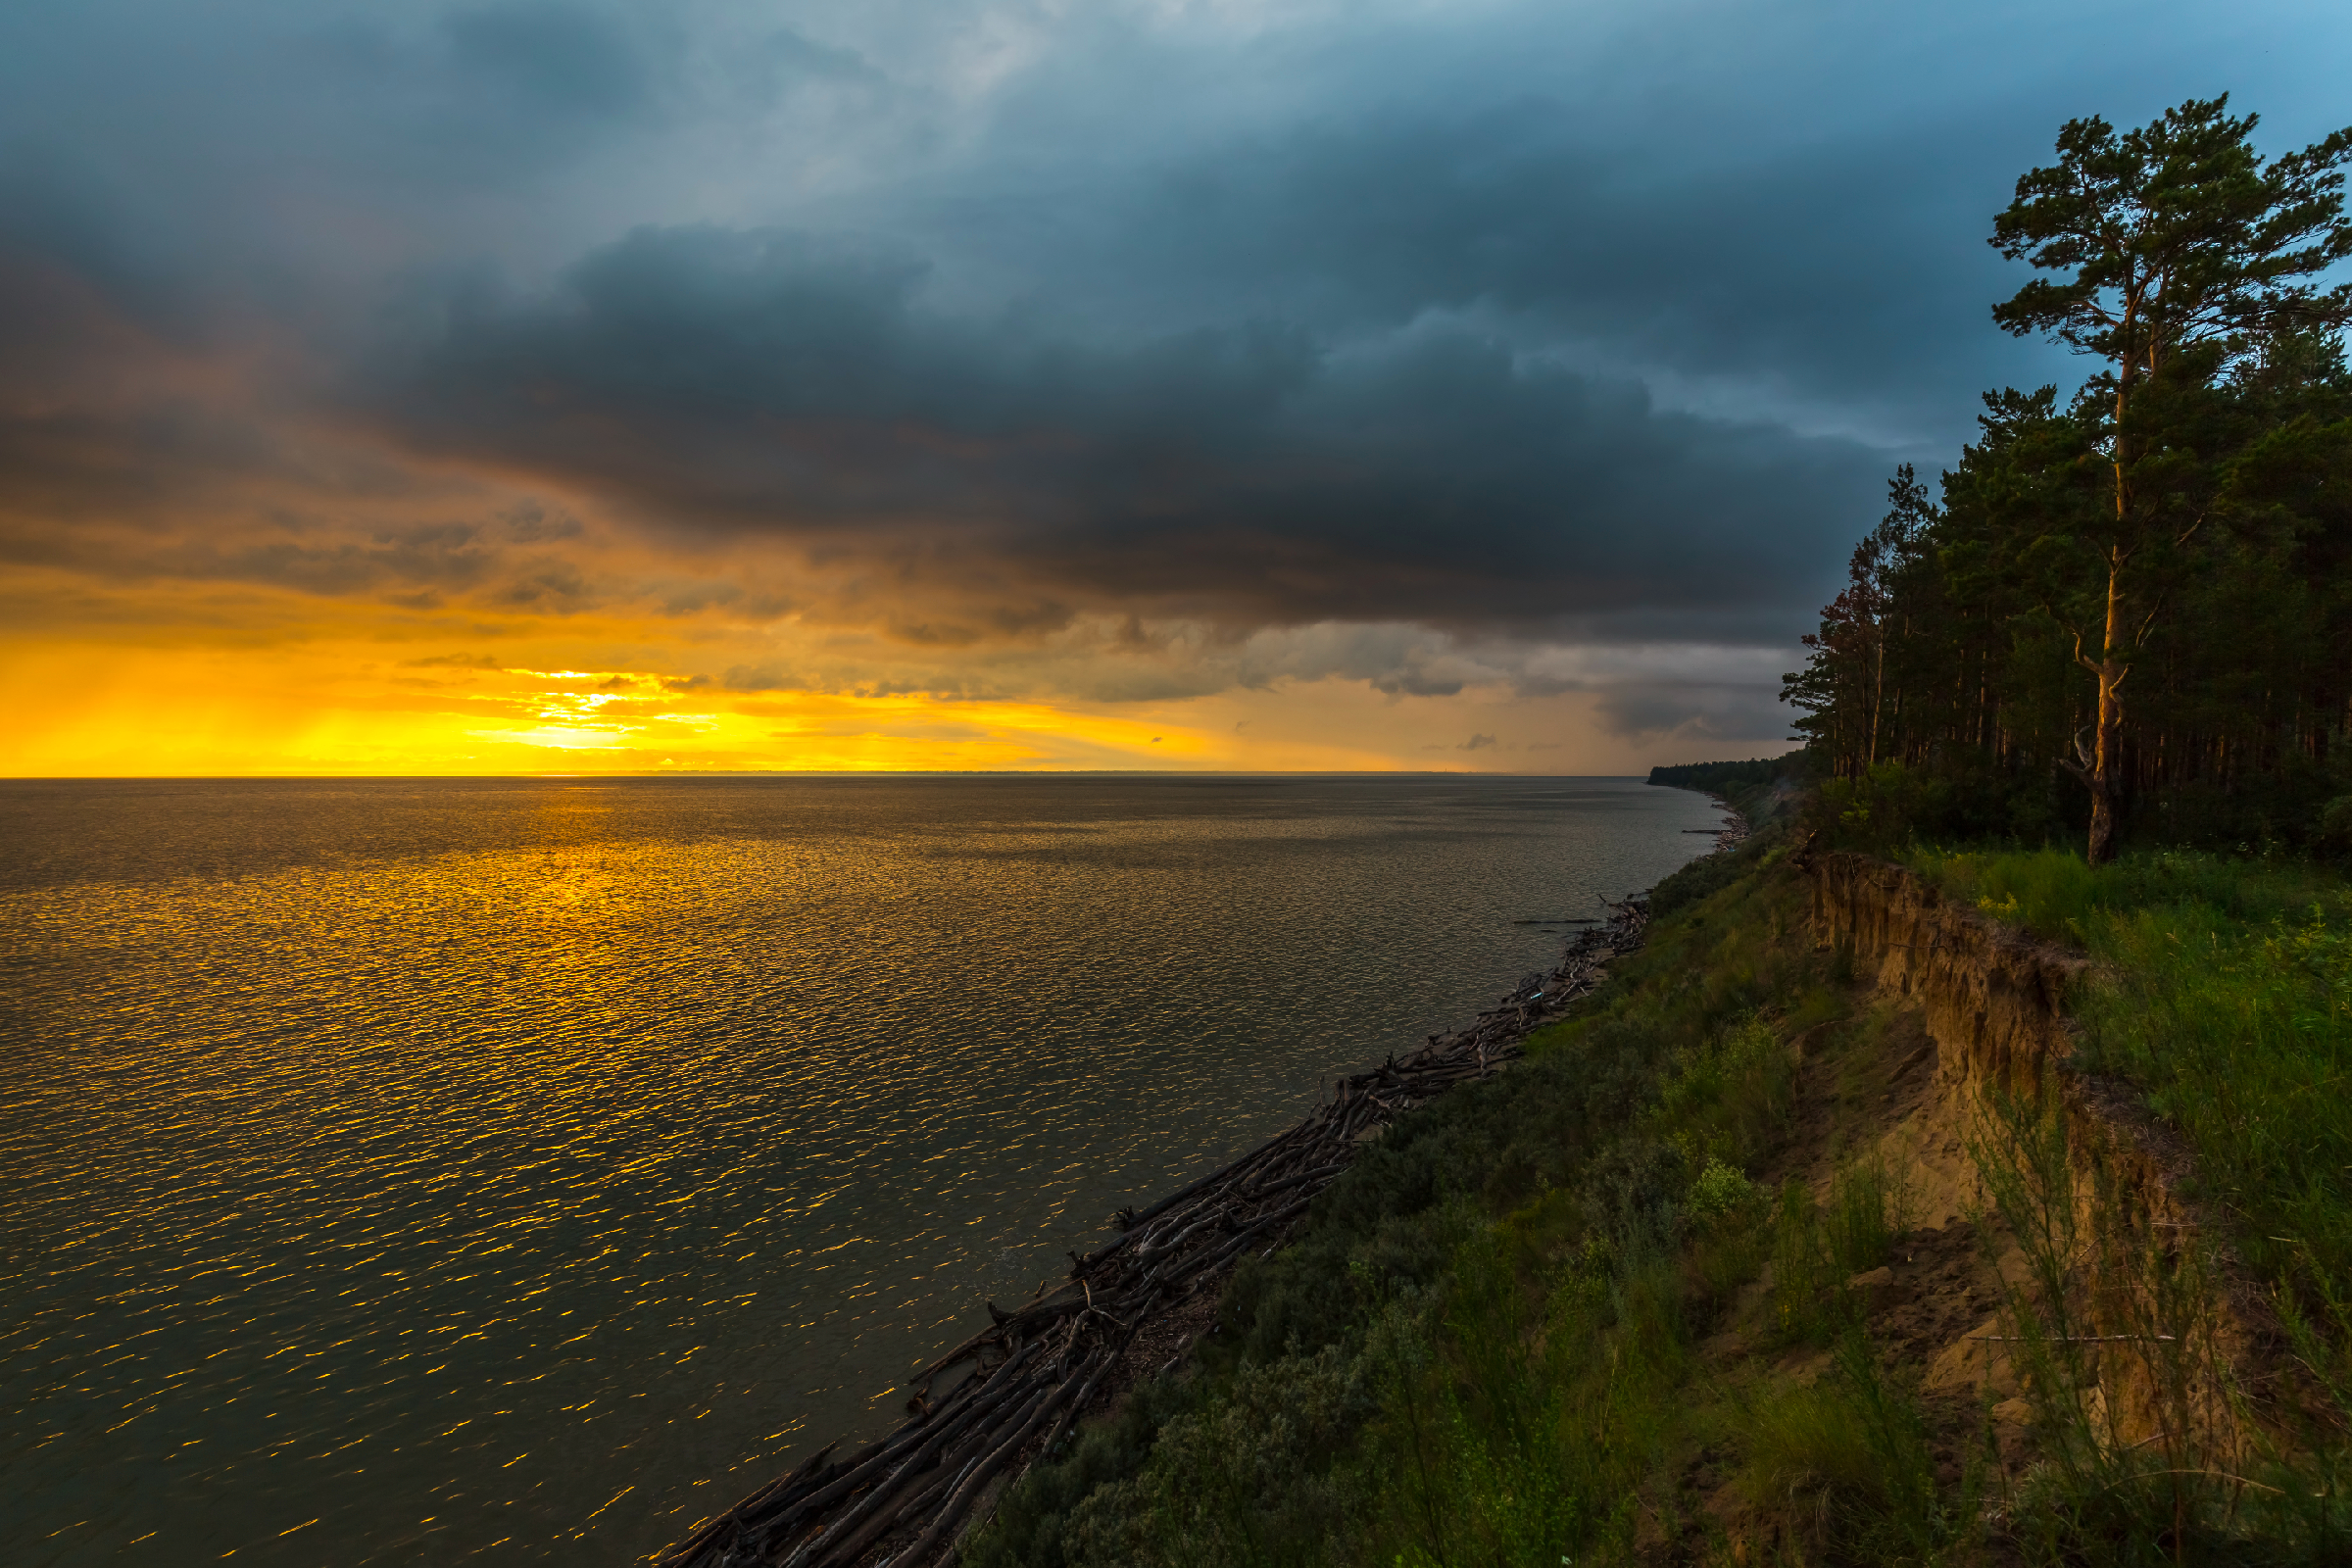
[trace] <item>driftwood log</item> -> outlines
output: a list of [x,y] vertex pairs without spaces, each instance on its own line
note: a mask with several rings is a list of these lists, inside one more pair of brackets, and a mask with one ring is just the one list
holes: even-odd
[[1052,1452],[1081,1416],[1106,1395],[1146,1324],[1213,1286],[1249,1251],[1270,1254],[1363,1145],[1399,1114],[1465,1081],[1489,1077],[1522,1054],[1520,1041],[1598,985],[1610,958],[1640,948],[1648,921],[1645,900],[1604,905],[1610,916],[1569,940],[1557,969],[1531,975],[1470,1026],[1340,1081],[1313,1114],[1236,1160],[1140,1210],[1120,1209],[1118,1237],[1073,1261],[1064,1280],[1009,1312],[986,1302],[990,1323],[914,1378],[902,1426],[841,1459],[832,1445],[702,1527],[662,1560],[661,1568],[849,1568],[865,1563],[923,1568],[940,1560],[996,1480]]

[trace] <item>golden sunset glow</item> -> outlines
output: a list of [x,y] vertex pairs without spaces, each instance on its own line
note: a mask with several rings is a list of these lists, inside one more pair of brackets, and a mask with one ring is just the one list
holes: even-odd
[[[106,591],[53,572],[18,600],[20,632],[0,641],[0,671],[15,699],[0,769],[17,776],[484,774],[736,770],[1172,770],[1629,772],[1646,765],[1640,748],[1597,738],[1588,693],[1528,697],[1467,665],[1459,690],[1408,696],[1327,674],[1219,677],[1209,690],[1119,699],[1068,688],[1167,684],[1168,650],[1113,628],[946,661],[924,646],[871,631],[699,616],[690,619],[497,613],[339,603],[294,593]],[[1312,629],[1286,643],[1258,642],[1246,657],[1324,659]],[[43,625],[64,605],[82,624]]]
[[1343,690],[1251,693],[1120,707],[783,691],[744,694],[670,690],[677,680],[644,669],[501,666],[427,655],[388,659],[382,649],[318,644],[292,650],[13,645],[6,648],[6,676],[21,698],[12,719],[7,769],[18,776],[602,772],[714,770],[1285,769],[1301,771],[1462,767],[1464,759],[1391,753],[1350,742],[1351,716],[1376,723],[1383,704]]
[[622,669],[430,668],[355,656],[345,663],[318,650],[304,659],[219,649],[171,652],[65,647],[9,650],[8,679],[25,698],[15,716],[9,770],[21,776],[602,772],[730,770],[1273,769],[1306,771],[1454,769],[1486,759],[1399,753],[1350,743],[1348,732],[1378,720],[1381,704],[1341,689],[1234,694],[1108,710],[1034,701],[956,701],[919,694],[868,696],[791,692],[739,695],[668,692],[655,673]]
[[[1074,769],[1629,773],[1692,754],[1748,755],[1787,744],[1780,676],[1888,461],[1875,405],[1779,404],[1782,368],[1676,367],[1574,323],[1657,318],[1645,269],[1616,303],[1583,272],[1553,301],[1484,270],[1496,257],[1555,255],[1552,172],[1473,180],[1501,205],[1462,215],[1465,249],[1294,245],[1285,174],[1207,223],[1151,171],[1186,143],[1053,133],[1033,157],[984,134],[1071,35],[1050,24],[975,74],[964,34],[849,10],[863,43],[782,48],[767,11],[727,7],[640,35],[595,5],[391,8],[332,45],[273,13],[216,23],[252,82],[198,74],[189,102],[110,73],[86,91],[35,71],[0,97],[36,134],[0,172],[0,669],[10,698],[0,773],[19,776]],[[172,76],[216,37],[163,7],[153,26],[107,28],[101,58],[147,49]],[[1250,12],[1178,7],[1207,38]],[[238,106],[210,129],[192,104],[213,92]]]

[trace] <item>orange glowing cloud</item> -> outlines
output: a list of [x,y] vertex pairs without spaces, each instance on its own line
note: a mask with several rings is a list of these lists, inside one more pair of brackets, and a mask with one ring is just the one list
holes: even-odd
[[[568,657],[616,651],[583,646],[582,628],[520,623],[496,628],[510,656],[424,651],[392,635],[429,629],[379,622],[341,634],[323,625],[234,641],[180,633],[97,640],[49,636],[0,640],[0,667],[15,698],[0,767],[17,776],[281,774],[503,774],[550,771],[1158,769],[1623,771],[1636,764],[1538,737],[1590,726],[1559,698],[1532,704],[1492,692],[1401,701],[1352,682],[1285,680],[1253,688],[1125,703],[1049,694],[980,697],[922,691],[736,690],[671,672],[710,647],[653,648],[663,660]],[[1501,732],[1503,744],[1469,746],[1468,738]],[[604,627],[616,645],[629,628]]]
[[0,664],[17,699],[0,765],[13,775],[455,774],[572,771],[1117,768],[1381,767],[1395,760],[1361,746],[1309,742],[1267,748],[1216,712],[1209,728],[1188,720],[1188,702],[1117,707],[1025,699],[969,699],[922,693],[730,692],[646,668],[614,668],[587,661],[498,662],[480,655],[426,655],[323,632],[297,640],[224,645],[213,639],[14,639],[0,644]]

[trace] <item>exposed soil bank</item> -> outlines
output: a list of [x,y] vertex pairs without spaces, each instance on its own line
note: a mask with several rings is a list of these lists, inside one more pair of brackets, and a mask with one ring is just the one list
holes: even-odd
[[[1903,1170],[1921,1224],[1944,1226],[1986,1211],[1985,1159],[2024,1117],[2043,1117],[2063,1152],[2064,1267],[2082,1340],[2102,1342],[2082,1356],[2096,1385],[2085,1390],[2108,1441],[2125,1446],[2156,1440],[2193,1423],[2199,1443],[2226,1451],[2239,1447],[2236,1420],[2220,1383],[2269,1337],[2249,1333],[2248,1317],[2260,1315],[2249,1292],[2230,1289],[2227,1256],[2207,1255],[2215,1270],[2199,1322],[2171,1323],[2196,1304],[2157,1299],[2186,1239],[2202,1233],[2206,1218],[2179,1195],[2191,1163],[2180,1142],[2149,1117],[2130,1088],[2077,1071],[2071,1061],[2076,1036],[2065,999],[2088,966],[2082,957],[2005,930],[1900,866],[1859,855],[1832,852],[1806,860],[1817,941],[1850,953],[1856,971],[1920,1014],[1934,1067],[1923,1094],[1882,1133],[1878,1146],[1891,1167]],[[2023,1419],[2001,1318],[1996,1314],[1936,1351],[1926,1385],[1932,1391],[1986,1386]],[[2000,1264],[2007,1285],[2030,1286],[2029,1262],[2012,1243]],[[2196,1338],[2198,1366],[2182,1367],[2179,1350],[2150,1351]]]

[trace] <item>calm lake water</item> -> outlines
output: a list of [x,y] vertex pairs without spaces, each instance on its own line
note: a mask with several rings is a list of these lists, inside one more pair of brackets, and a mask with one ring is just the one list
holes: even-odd
[[1516,922],[1591,914],[1706,849],[1707,800],[1628,780],[1151,778],[17,783],[0,785],[0,1476],[10,1562],[452,1563],[475,1558],[626,1564],[658,1549],[819,1441],[893,1420],[892,1386],[982,1321],[981,1298],[1023,1296],[1120,1203],[1178,1184],[1289,1122],[1331,1076],[1455,1025],[1556,956],[1564,929]]

